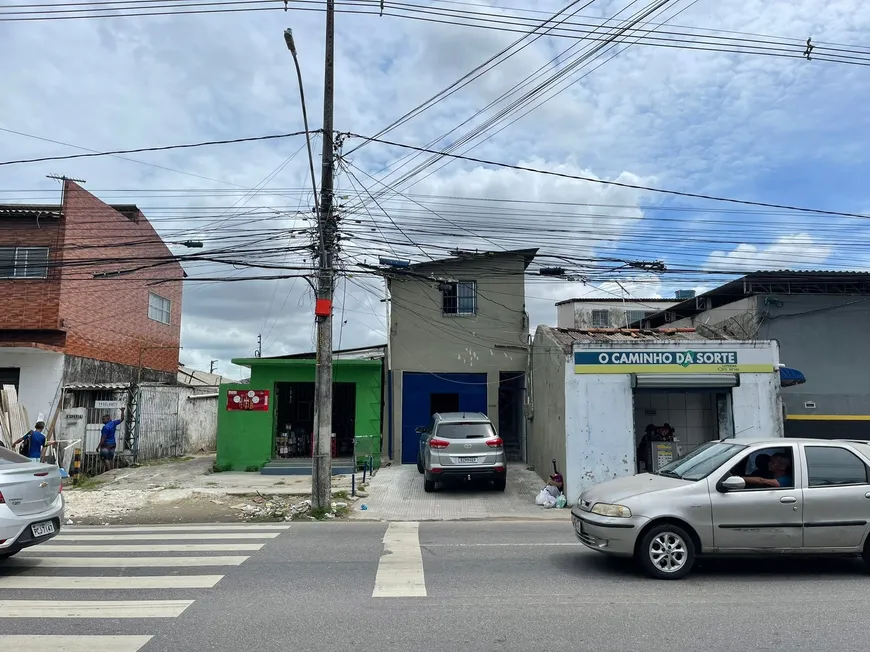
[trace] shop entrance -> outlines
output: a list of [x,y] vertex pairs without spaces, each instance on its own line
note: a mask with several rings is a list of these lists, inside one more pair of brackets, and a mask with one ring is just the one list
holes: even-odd
[[[276,411],[273,459],[304,458],[312,458],[314,421],[315,387],[314,383],[276,383]],[[333,383],[333,408],[332,421],[334,437],[332,444],[332,458],[349,458],[353,456],[356,406],[356,383]]]
[[[634,423],[638,473],[654,469],[659,462],[666,462],[669,454],[674,458],[685,455],[703,444],[728,436],[731,419],[730,389],[689,389],[668,388],[664,389],[636,388],[634,392]],[[674,439],[671,446],[657,447],[659,451],[651,451],[647,442],[668,440],[670,435]]]

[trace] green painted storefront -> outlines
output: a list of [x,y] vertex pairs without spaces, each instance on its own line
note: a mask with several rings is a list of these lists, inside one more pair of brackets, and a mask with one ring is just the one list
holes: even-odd
[[[279,433],[285,434],[288,411],[295,401],[304,408],[295,408],[294,414],[308,407],[310,400],[304,403],[295,397],[304,394],[306,398],[313,398],[313,386],[315,375],[315,360],[308,358],[248,358],[231,360],[234,364],[250,368],[252,374],[248,384],[229,384],[221,386],[218,416],[217,449],[217,466],[225,470],[241,471],[258,469],[280,456],[276,444]],[[333,377],[339,421],[335,427],[344,433],[345,451],[347,436],[376,437],[376,449],[380,450],[382,415],[383,364],[381,360],[336,359],[333,363]],[[267,410],[228,410],[228,396],[233,391],[269,391],[269,406]],[[354,406],[342,412],[338,401],[339,395],[344,405]],[[300,453],[296,458],[301,463],[305,461],[305,454]],[[306,460],[310,463],[310,453]],[[306,422],[306,440],[308,427]]]

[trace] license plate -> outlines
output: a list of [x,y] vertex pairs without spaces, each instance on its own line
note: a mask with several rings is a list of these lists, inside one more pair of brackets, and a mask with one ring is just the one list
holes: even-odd
[[459,457],[458,462],[462,464],[473,464],[478,462],[478,458],[476,457]]
[[48,522],[38,523],[31,526],[32,533],[34,537],[40,537],[55,533],[55,528],[53,522],[49,521]]

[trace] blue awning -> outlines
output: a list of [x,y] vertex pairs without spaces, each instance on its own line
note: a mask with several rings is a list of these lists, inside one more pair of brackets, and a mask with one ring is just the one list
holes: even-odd
[[781,382],[781,386],[788,387],[805,383],[806,379],[803,373],[795,369],[785,367],[781,367],[779,370]]

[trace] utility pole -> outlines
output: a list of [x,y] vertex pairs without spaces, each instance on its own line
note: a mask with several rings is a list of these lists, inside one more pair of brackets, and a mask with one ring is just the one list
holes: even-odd
[[255,352],[255,357],[259,359],[262,355],[262,335],[258,333],[258,343],[257,348]]
[[214,373],[215,369],[216,366],[219,361],[220,360],[211,360],[210,363],[210,369],[209,373],[212,374]]
[[335,5],[334,0],[327,0],[326,5],[322,167],[321,178],[321,198],[318,217],[319,243],[319,256],[317,298],[315,309],[317,325],[316,375],[315,380],[315,442],[312,466],[312,505],[314,509],[328,509],[331,504],[331,452],[333,393],[332,307],[334,290],[333,253],[335,238],[335,223],[333,213],[333,183],[334,161],[333,127],[334,97],[334,35]]

